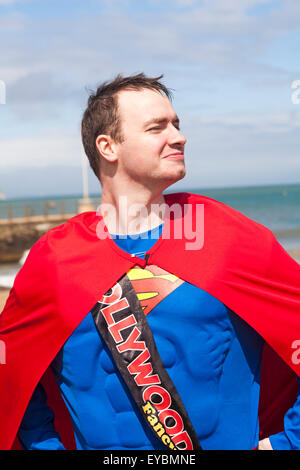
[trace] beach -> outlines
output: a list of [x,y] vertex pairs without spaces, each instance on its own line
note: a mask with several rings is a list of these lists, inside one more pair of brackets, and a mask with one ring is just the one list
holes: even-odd
[[6,301],[9,294],[9,289],[2,289],[4,290],[0,290],[0,310],[1,312],[4,306]]

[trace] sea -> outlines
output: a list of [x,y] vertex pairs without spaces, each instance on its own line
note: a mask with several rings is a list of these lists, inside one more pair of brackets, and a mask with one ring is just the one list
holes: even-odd
[[[292,250],[294,256],[300,263],[300,183],[291,185],[283,185],[261,186],[221,188],[185,188],[186,191],[204,195],[224,203],[241,212],[248,217],[264,225],[273,231],[279,242],[288,250]],[[7,218],[8,213],[14,217],[21,217],[25,214],[38,215],[45,213],[52,214],[64,212],[66,214],[76,214],[77,206],[81,196],[73,195],[68,197],[50,196],[49,197],[0,201],[0,219]],[[9,287],[21,266],[18,262],[8,264],[0,264],[0,287]],[[96,209],[100,202],[100,195],[90,195]]]

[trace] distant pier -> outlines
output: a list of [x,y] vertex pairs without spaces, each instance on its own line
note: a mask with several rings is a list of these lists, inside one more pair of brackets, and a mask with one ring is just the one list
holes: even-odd
[[52,223],[58,224],[63,223],[70,218],[76,215],[76,213],[72,213],[68,214],[62,214],[40,215],[30,215],[22,217],[12,217],[4,219],[0,219],[0,226],[5,226],[18,225],[29,224]]
[[68,198],[70,199],[48,200],[34,200],[27,202],[23,201],[11,202],[1,202],[0,207],[0,263],[4,263],[18,262],[22,256],[25,250],[30,249],[33,245],[44,233],[53,228],[64,223],[73,216],[83,212],[96,210],[98,199],[90,199]]

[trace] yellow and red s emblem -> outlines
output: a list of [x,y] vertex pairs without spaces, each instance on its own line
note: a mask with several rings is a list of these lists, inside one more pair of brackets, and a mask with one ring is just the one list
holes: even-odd
[[132,268],[127,274],[127,275],[131,282],[146,316],[159,302],[160,302],[174,290],[181,285],[184,281],[160,268],[154,265],[150,265],[143,269],[139,267]]

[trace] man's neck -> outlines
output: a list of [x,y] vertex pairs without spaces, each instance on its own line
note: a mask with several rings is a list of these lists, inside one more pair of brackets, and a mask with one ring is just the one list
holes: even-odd
[[139,191],[134,194],[125,192],[116,194],[103,188],[100,209],[102,215],[109,232],[118,235],[132,234],[145,232],[158,226],[164,221],[164,211],[165,201],[162,193],[154,194],[147,190]]

